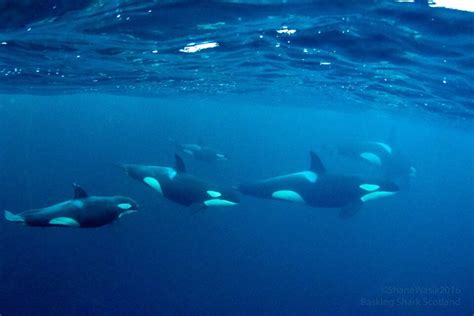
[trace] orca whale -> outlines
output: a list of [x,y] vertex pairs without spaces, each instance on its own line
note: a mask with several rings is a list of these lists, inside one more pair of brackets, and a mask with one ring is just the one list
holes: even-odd
[[311,150],[310,155],[311,162],[309,170],[284,175],[266,179],[250,183],[241,184],[238,189],[244,194],[262,198],[280,200],[303,203],[311,207],[324,208],[341,208],[340,215],[342,218],[353,216],[361,207],[367,201],[395,194],[399,189],[395,183],[382,179],[366,178],[355,176],[335,174],[327,173],[325,167],[316,153]]
[[326,145],[322,147],[332,153],[357,161],[362,162],[371,167],[371,170],[377,175],[403,183],[405,187],[409,185],[410,180],[416,177],[417,171],[410,161],[409,157],[405,155],[399,146],[397,146],[397,129],[392,127],[385,141],[378,140],[356,141],[349,142],[333,145]]
[[102,197],[100,196],[89,196],[84,189],[73,183],[74,195],[73,199],[57,204],[43,208],[30,210],[15,214],[8,211],[3,212],[7,221],[22,223],[28,226],[35,226],[46,227],[51,226],[68,227],[89,228],[102,226],[111,223],[121,217],[138,211],[138,204],[130,198],[121,196]]
[[199,209],[208,207],[219,206],[232,206],[239,203],[239,198],[234,189],[223,187],[212,183],[187,173],[185,165],[182,159],[179,155],[175,154],[175,167],[156,166],[132,164],[124,164],[120,165],[130,177],[146,185],[169,200],[185,206],[197,206]]
[[177,153],[183,153],[197,160],[207,162],[223,161],[228,159],[224,154],[210,147],[204,145],[202,141],[200,141],[196,144],[191,143],[189,144],[182,144],[176,143]]
[[378,141],[360,141],[358,142],[354,142],[342,144],[334,146],[334,151],[339,155],[364,162],[377,169],[380,170],[381,175],[388,178],[395,179],[406,177],[412,178],[416,177],[416,169],[410,164],[409,159],[393,146],[386,142]]

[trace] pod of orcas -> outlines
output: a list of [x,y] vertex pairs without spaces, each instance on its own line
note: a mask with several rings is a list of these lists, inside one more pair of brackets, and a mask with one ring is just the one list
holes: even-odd
[[[307,170],[244,183],[237,186],[223,186],[190,174],[187,170],[184,162],[179,154],[175,154],[175,166],[159,166],[132,164],[122,164],[118,165],[129,177],[143,184],[170,201],[199,211],[208,208],[234,206],[241,202],[237,192],[257,198],[300,203],[316,208],[339,208],[339,217],[344,218],[354,216],[367,201],[395,195],[399,190],[399,186],[386,175],[379,177],[368,177],[329,173],[316,152],[310,151],[310,166]],[[79,185],[73,184],[74,194],[72,199],[47,207],[25,211],[15,214],[9,211],[4,211],[4,216],[7,221],[20,223],[28,226],[51,227],[71,227],[84,228],[99,227],[112,223],[125,215],[137,212],[140,206],[132,199],[124,196],[90,196]],[[392,147],[383,142],[354,143],[350,146],[335,147],[338,154],[361,159],[380,167],[395,164],[395,157]],[[177,144],[177,150],[188,154],[197,160],[214,161],[227,159],[224,155],[210,148],[197,144]],[[411,176],[417,171],[411,166],[407,168],[398,168]]]

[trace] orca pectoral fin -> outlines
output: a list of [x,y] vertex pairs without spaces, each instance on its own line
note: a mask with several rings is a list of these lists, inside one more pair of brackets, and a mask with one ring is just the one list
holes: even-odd
[[361,208],[363,204],[363,202],[359,199],[357,199],[357,200],[350,203],[341,208],[339,214],[340,218],[346,219],[355,215]]

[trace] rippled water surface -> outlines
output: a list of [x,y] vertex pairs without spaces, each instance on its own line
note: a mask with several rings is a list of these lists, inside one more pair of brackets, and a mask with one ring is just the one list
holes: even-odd
[[182,93],[211,94],[244,93],[262,90],[290,94],[297,87],[301,93],[322,93],[326,96],[341,95],[363,107],[401,111],[417,109],[470,120],[474,114],[473,92],[474,68],[473,13],[432,7],[425,3],[384,1],[369,1],[289,1],[284,3],[265,1],[78,1],[73,4],[66,1],[45,1],[40,3],[1,1],[0,60],[0,90],[5,93],[59,94],[93,92],[129,95],[160,96]]

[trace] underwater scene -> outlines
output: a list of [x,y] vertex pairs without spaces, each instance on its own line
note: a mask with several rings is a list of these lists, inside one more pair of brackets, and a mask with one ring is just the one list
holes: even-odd
[[468,0],[217,0],[213,1],[63,0],[0,0],[0,281],[0,316],[25,315],[474,315],[474,2]]

